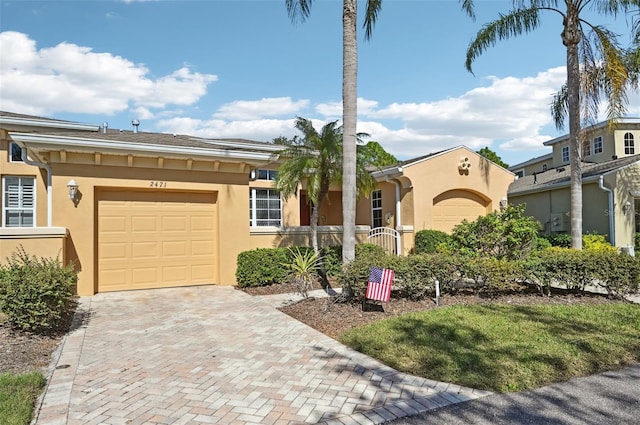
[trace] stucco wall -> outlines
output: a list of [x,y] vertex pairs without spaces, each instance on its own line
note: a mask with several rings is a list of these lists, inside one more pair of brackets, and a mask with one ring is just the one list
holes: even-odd
[[[412,225],[415,232],[433,227],[433,210],[434,200],[440,195],[453,190],[460,190],[469,192],[486,200],[486,214],[498,208],[501,199],[506,196],[509,184],[514,181],[514,175],[470,150],[465,148],[459,148],[440,155],[435,156],[417,164],[409,166],[403,168],[404,175],[411,180],[413,196],[404,198],[402,203],[409,202],[413,204],[409,209],[413,211],[412,223],[403,218],[403,223]],[[460,159],[467,157],[470,165],[467,173],[459,170]]]
[[[516,205],[526,203],[525,214],[533,217],[540,222],[545,233],[560,232],[570,233],[570,187],[564,187],[559,189],[509,197],[509,203]],[[583,185],[583,234],[594,233],[609,235],[609,213],[607,193],[600,189],[597,182],[592,181]],[[558,215],[559,219],[563,221],[563,226],[556,226],[552,224],[553,215]],[[605,182],[605,186],[609,186],[609,182]]]

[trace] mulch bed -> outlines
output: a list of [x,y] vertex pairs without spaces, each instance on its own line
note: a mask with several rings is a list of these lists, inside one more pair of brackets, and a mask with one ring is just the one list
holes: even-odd
[[[333,338],[337,338],[348,329],[376,321],[412,312],[429,310],[437,307],[434,299],[428,299],[417,301],[392,297],[389,303],[374,304],[366,303],[364,310],[361,302],[339,302],[334,298],[308,298],[297,303],[280,308],[286,314]],[[558,289],[552,291],[551,296],[544,296],[535,291],[504,294],[480,294],[476,292],[461,290],[453,294],[444,294],[440,300],[440,306],[481,304],[494,303],[513,305],[560,304],[560,305],[619,303],[627,301],[612,298],[605,295],[567,291]],[[272,285],[264,288],[254,288],[244,291],[254,295],[268,295],[290,290],[280,285]]]
[[[12,328],[2,313],[0,313],[0,374],[5,373],[23,373],[41,370],[49,365],[51,356],[64,336],[70,328],[73,317],[73,309],[65,313],[58,327],[45,334],[40,334],[16,330]],[[75,309],[75,302],[73,306]]]

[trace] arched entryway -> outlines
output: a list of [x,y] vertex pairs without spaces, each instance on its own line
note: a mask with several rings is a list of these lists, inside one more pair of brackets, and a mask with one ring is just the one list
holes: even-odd
[[464,220],[473,221],[479,217],[488,213],[491,205],[491,200],[477,193],[461,189],[455,189],[440,194],[433,200],[432,225],[433,229],[439,230],[450,233],[454,226],[460,223]]

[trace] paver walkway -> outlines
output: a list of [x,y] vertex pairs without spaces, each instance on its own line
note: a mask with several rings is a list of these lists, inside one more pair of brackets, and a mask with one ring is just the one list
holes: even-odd
[[276,310],[271,303],[228,287],[203,286],[196,287],[100,294],[81,300],[80,311],[85,313],[84,320],[67,336],[52,363],[51,376],[34,423],[39,425],[50,424],[288,424],[311,423],[336,424],[375,424],[439,407],[484,396],[490,393],[402,374],[364,355],[347,348],[328,337]]

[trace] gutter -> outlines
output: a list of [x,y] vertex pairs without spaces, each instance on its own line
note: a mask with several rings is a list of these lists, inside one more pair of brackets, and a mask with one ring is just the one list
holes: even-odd
[[142,144],[131,142],[119,142],[86,138],[82,138],[62,136],[55,136],[39,134],[30,134],[10,132],[11,140],[18,142],[34,144],[42,147],[51,148],[73,147],[81,151],[85,151],[93,149],[99,149],[104,152],[116,152],[126,154],[130,154],[133,152],[143,152],[157,154],[167,154],[186,157],[223,158],[241,160],[253,160],[266,161],[272,159],[272,153],[263,152],[232,151],[220,149],[208,149],[189,147],[180,147],[164,145],[148,144]]
[[604,175],[599,175],[599,188],[604,191],[608,193],[608,200],[609,208],[608,212],[609,218],[610,238],[610,242],[612,246],[616,246],[615,243],[615,222],[614,211],[613,192],[612,190],[604,186]]
[[15,126],[38,127],[52,128],[74,130],[95,131],[95,132],[99,131],[99,126],[74,122],[64,121],[49,120],[33,119],[16,117],[0,116],[0,123],[4,126]]
[[[394,179],[392,181],[395,186],[395,191],[396,201],[395,205],[396,219],[396,230],[401,228],[402,224],[401,209],[401,184],[398,180]],[[396,241],[396,251],[397,255],[402,255],[402,247],[401,238],[397,236]]]
[[[42,168],[46,170],[47,178],[47,227],[52,227],[52,170],[50,165],[42,162],[33,161],[28,158],[28,149],[26,145],[22,145],[22,160],[27,164],[32,166],[36,166]],[[34,189],[35,189],[37,193],[37,185]],[[33,224],[37,227],[37,223]]]

